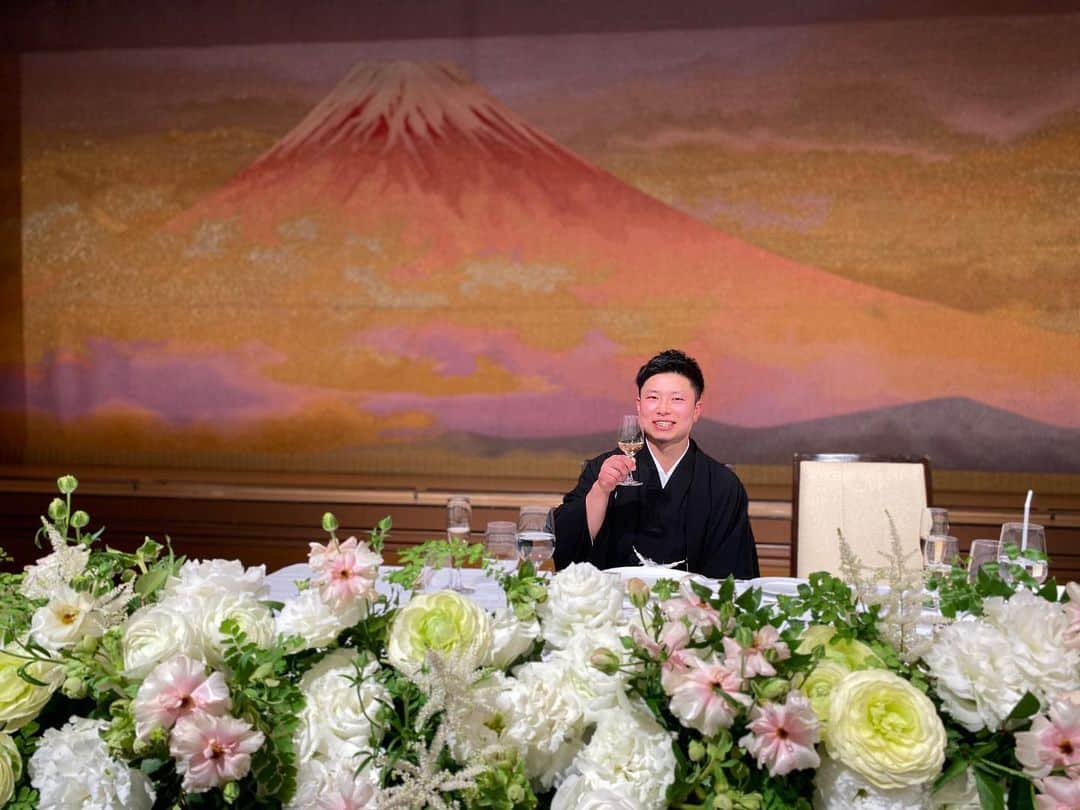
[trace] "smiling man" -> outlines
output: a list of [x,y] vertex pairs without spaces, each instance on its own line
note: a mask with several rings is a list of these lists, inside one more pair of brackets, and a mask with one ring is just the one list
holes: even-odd
[[[555,513],[555,564],[560,569],[574,562],[589,561],[601,568],[636,565],[643,561],[663,564],[717,578],[732,574],[741,579],[760,575],[755,545],[747,510],[748,500],[744,487],[732,470],[703,453],[689,435],[701,415],[704,378],[696,361],[679,350],[669,349],[650,359],[637,373],[637,414],[645,436],[645,447],[633,458],[614,450],[588,461],[574,490],[567,494]],[[619,486],[619,482],[632,470],[642,486]]]

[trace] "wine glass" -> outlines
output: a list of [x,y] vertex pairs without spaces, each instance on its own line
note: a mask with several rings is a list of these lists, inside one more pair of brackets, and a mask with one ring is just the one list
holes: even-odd
[[991,539],[973,539],[971,545],[967,562],[968,579],[970,583],[975,583],[978,578],[978,571],[987,564],[996,564],[998,555],[998,541]]
[[[468,498],[464,496],[452,496],[447,504],[447,537],[449,541],[460,541],[468,545],[471,533],[471,504]],[[460,568],[451,561],[449,589],[464,593],[470,592],[474,589],[466,585],[463,581]]]
[[532,560],[538,573],[546,562],[553,556],[555,540],[555,536],[548,525],[548,509],[544,507],[525,506],[520,508],[516,535],[517,553],[519,561]]
[[[617,443],[620,450],[628,457],[634,457],[642,448],[644,444],[644,436],[638,418],[635,414],[627,414],[622,417],[618,433]],[[628,472],[624,479],[617,484],[621,486],[641,486],[641,482],[633,478],[632,472]]]
[[[1011,582],[1018,572],[1014,566],[1025,569],[1036,582],[1041,584],[1046,578],[1048,573],[1048,563],[1046,559],[1046,549],[1045,530],[1043,525],[1028,523],[1025,537],[1023,522],[1008,522],[1003,524],[998,545],[998,556],[999,570],[1003,579]],[[1025,550],[1031,552],[1041,552],[1040,559],[1032,559],[1024,555]],[[1019,556],[1010,556],[1010,549],[1015,554],[1018,550]]]

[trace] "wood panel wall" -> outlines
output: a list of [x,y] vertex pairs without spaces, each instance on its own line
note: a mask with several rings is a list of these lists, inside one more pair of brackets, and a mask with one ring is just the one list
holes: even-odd
[[[561,492],[531,489],[483,480],[457,481],[451,490],[445,481],[423,481],[411,487],[400,481],[383,481],[387,486],[342,476],[314,480],[280,476],[100,469],[82,472],[74,504],[91,515],[91,528],[105,526],[104,540],[113,547],[131,551],[148,535],[160,541],[168,535],[176,552],[192,558],[238,558],[248,565],[263,564],[270,570],[307,559],[308,543],[327,539],[320,527],[322,513],[330,510],[338,517],[342,536],[363,534],[381,518],[390,514],[394,525],[388,542],[389,558],[406,546],[443,535],[446,499],[453,493],[467,494],[473,502],[473,528],[480,530],[491,520],[514,520],[521,505],[555,505],[561,501]],[[56,470],[20,467],[0,468],[0,544],[14,559],[7,568],[22,567],[45,552],[33,546],[34,534],[51,498],[55,496]],[[792,508],[788,500],[757,497],[752,485],[750,511],[763,575],[788,575]],[[1080,509],[1036,512],[1032,519],[1046,525],[1052,572],[1059,580],[1080,579]],[[952,530],[965,550],[974,537],[995,537],[1002,521],[1016,519],[1015,510],[978,503],[974,507],[935,499],[935,504],[949,507]]]

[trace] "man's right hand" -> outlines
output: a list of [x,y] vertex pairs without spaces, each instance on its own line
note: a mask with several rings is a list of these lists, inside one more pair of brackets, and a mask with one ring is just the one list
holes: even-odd
[[598,490],[604,494],[605,498],[615,489],[619,482],[625,479],[628,474],[636,469],[636,462],[634,458],[620,453],[609,456],[603,463],[598,473],[597,479],[593,486],[593,490]]

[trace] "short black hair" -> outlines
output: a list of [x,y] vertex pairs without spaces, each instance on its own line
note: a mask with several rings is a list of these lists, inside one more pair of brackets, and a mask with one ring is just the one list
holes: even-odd
[[674,373],[684,376],[689,380],[697,398],[701,397],[705,386],[703,374],[697,361],[680,350],[674,349],[668,349],[659,353],[644,364],[639,370],[636,377],[637,388],[640,394],[644,384],[649,378],[657,374],[666,373]]

